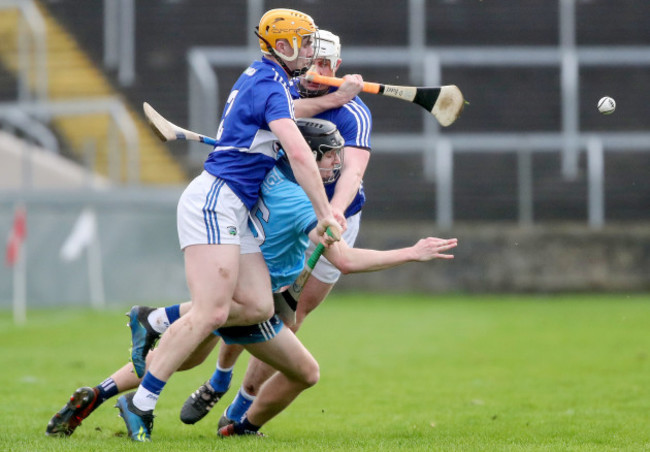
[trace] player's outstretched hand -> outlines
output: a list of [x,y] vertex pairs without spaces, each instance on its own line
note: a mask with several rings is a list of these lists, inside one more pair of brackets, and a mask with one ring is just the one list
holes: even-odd
[[363,79],[361,75],[357,74],[350,74],[344,76],[342,85],[335,91],[335,95],[340,98],[341,106],[349,102],[353,99],[362,91],[363,87]]
[[[320,242],[326,247],[328,247],[332,244],[340,240],[342,232],[342,228],[338,221],[332,216],[330,216],[319,220],[317,226],[317,232],[320,238]],[[326,232],[329,227],[329,233]]]
[[427,237],[429,238],[420,239],[413,247],[415,254],[414,260],[424,262],[433,259],[453,259],[455,255],[443,253],[457,246],[457,238],[448,239],[444,239],[433,237]]

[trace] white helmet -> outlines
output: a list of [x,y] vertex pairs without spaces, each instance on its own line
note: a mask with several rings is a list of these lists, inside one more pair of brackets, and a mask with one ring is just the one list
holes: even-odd
[[319,30],[316,35],[314,59],[326,59],[330,61],[330,67],[334,70],[341,56],[341,49],[340,38],[336,35],[326,30]]
[[[341,52],[341,46],[339,37],[331,32],[326,30],[318,30],[315,37],[314,52],[313,61],[321,59],[329,61],[331,70],[335,70],[339,60]],[[330,87],[326,85],[319,85],[319,88],[315,90],[310,90],[303,86],[304,79],[297,82],[297,88],[298,92],[301,97],[315,97],[323,95],[329,91]]]

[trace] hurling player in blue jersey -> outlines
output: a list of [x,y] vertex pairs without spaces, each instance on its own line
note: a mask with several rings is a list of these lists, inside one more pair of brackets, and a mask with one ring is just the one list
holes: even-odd
[[[253,212],[262,249],[270,271],[273,291],[279,291],[295,280],[303,267],[308,234],[312,241],[319,239],[315,230],[317,218],[305,193],[297,184],[286,155],[269,174],[263,184],[261,197]],[[269,321],[250,326],[220,328],[219,333],[227,344],[243,344],[250,353],[279,370],[266,384],[248,413],[245,422],[228,426],[221,436],[256,433],[258,428],[291,403],[299,393],[316,383],[319,376],[318,364],[291,331],[274,315]],[[445,240],[431,237],[418,241],[414,246],[397,250],[379,251],[350,248],[344,241],[338,242],[324,252],[344,272],[375,271],[412,261],[425,261],[436,258],[451,259],[453,255],[443,254],[456,246],[456,239]],[[133,372],[130,362],[94,388],[84,387],[77,389],[68,402],[50,421],[46,431],[47,435],[70,436],[84,419],[106,400],[122,392],[136,387],[140,380]],[[297,123],[314,151],[324,182],[335,179],[341,163],[339,153],[344,143],[334,124],[322,120],[300,119]],[[144,342],[160,335],[183,314],[188,313],[190,302],[179,305],[156,309],[136,307],[131,311],[143,313],[141,331],[149,338],[139,337],[138,342]],[[219,336],[210,335],[183,364],[182,369],[190,368],[201,363],[217,343]],[[127,421],[130,437],[135,440],[145,440],[148,434],[133,429]],[[130,416],[121,397],[117,404],[123,416]],[[155,351],[149,354],[149,362],[157,355]],[[271,219],[265,213],[271,213]]]
[[[309,82],[303,76],[293,86],[299,93],[301,100],[296,102],[298,115],[302,117],[316,117],[334,122],[345,141],[345,163],[335,184],[326,184],[326,190],[333,212],[345,216],[347,224],[343,237],[348,245],[354,246],[360,226],[361,210],[365,202],[362,180],[370,158],[372,122],[372,117],[370,111],[362,100],[356,95],[338,107],[320,111],[323,101],[336,94],[343,98],[361,90],[363,86],[363,80],[360,75],[346,75],[342,88],[336,89]],[[320,259],[300,296],[296,317],[295,332],[300,327],[306,315],[318,306],[327,296],[340,277],[340,271],[325,258]],[[338,36],[326,30],[321,30],[317,41],[317,56],[311,69],[324,76],[335,76],[342,62],[340,40]],[[309,257],[316,247],[311,243],[306,256]]]
[[[310,149],[296,126],[292,99],[288,87],[290,77],[299,75],[310,65],[314,55],[313,43],[317,30],[312,17],[298,11],[287,9],[273,9],[262,15],[257,32],[263,57],[245,70],[234,85],[226,102],[216,137],[217,144],[206,160],[203,172],[188,185],[178,202],[177,221],[180,246],[184,253],[187,282],[193,303],[190,311],[171,327],[172,331],[161,340],[158,351],[136,392],[123,396],[125,419],[131,430],[142,432],[141,438],[148,441],[153,424],[153,410],[166,383],[183,362],[212,331],[224,325],[249,325],[266,320],[274,313],[271,286],[265,262],[248,226],[249,211],[256,203],[261,184],[269,170],[274,167],[280,146],[286,152],[297,180],[309,197],[318,218],[317,230],[323,243],[329,245],[339,239],[346,219],[334,217]],[[324,233],[328,226],[333,233],[333,239]]]
[[[357,238],[365,196],[362,185],[362,178],[370,158],[372,119],[369,109],[357,95],[363,86],[363,81],[360,75],[347,75],[341,88],[337,89],[309,82],[304,77],[294,79],[292,85],[292,95],[297,99],[295,103],[296,113],[301,117],[316,117],[334,122],[344,140],[345,164],[336,180],[324,186],[333,209],[346,217],[347,225],[343,237],[348,246],[353,246]],[[243,348],[236,346],[221,346],[215,372],[209,381],[199,387],[186,401],[180,418],[187,423],[195,423],[207,414],[209,410],[229,388],[233,367]],[[324,256],[319,261],[301,293],[296,312],[294,325],[288,324],[294,332],[298,330],[307,314],[316,308],[327,296],[342,273]],[[233,403],[226,409],[221,424],[230,419],[239,419],[254,399],[259,388],[275,371],[258,360],[252,359],[241,387]],[[326,76],[335,76],[341,62],[341,49],[339,37],[328,31],[320,29],[316,42],[316,55],[311,70]],[[307,254],[308,259],[316,246],[311,242]]]

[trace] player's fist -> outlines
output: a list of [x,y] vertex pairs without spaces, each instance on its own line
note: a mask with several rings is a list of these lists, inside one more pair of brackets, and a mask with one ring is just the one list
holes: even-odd
[[332,217],[328,217],[322,219],[318,221],[317,228],[317,232],[321,239],[321,243],[327,247],[341,239],[342,229],[338,222]]

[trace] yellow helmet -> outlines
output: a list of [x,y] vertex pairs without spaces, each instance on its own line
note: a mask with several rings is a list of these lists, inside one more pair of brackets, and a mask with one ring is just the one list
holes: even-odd
[[312,18],[308,15],[296,10],[280,8],[267,11],[260,20],[258,31],[258,36],[260,39],[260,48],[263,54],[271,55],[271,51],[276,47],[276,42],[282,39],[286,39],[292,46],[294,53],[291,57],[282,57],[288,61],[296,60],[304,38],[312,35],[318,30]]

